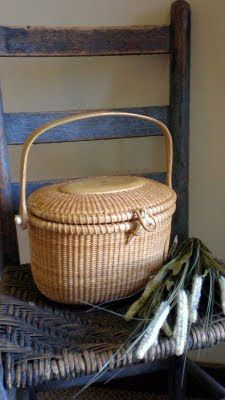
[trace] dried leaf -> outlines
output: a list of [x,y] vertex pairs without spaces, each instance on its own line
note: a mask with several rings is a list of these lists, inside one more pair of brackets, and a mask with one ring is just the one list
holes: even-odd
[[172,271],[174,272],[172,272],[173,276],[174,276],[178,274],[180,273],[178,272],[180,272],[183,265],[184,264],[179,261],[178,261],[174,263]]
[[169,278],[166,282],[166,285],[167,291],[171,291],[170,290],[174,285],[174,281],[170,279]]

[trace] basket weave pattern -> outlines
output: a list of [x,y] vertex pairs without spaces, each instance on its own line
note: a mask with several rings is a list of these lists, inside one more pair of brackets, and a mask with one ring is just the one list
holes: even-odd
[[[63,185],[62,183],[54,184],[49,186],[45,186],[34,192],[28,199],[27,204],[30,214],[35,215],[46,221],[52,221],[65,224],[69,224],[86,225],[105,224],[129,221],[136,219],[135,212],[136,209],[144,209],[147,207],[157,220],[163,216],[163,212],[174,206],[175,199],[175,195],[173,191],[168,189],[168,187],[154,180],[142,178],[141,185],[132,189],[119,192],[94,194],[74,194],[62,193],[60,189]],[[74,182],[74,180],[68,180],[66,183]],[[139,178],[133,177],[134,180]],[[129,175],[126,179],[130,179]]]
[[112,234],[84,235],[67,234],[45,229],[41,229],[33,226],[29,230],[31,248],[32,270],[35,282],[42,293],[53,300],[65,303],[97,303],[125,296],[142,288],[151,274],[155,273],[161,266],[167,254],[169,244],[171,217],[163,221],[155,232],[148,232],[144,231],[133,240],[131,244],[127,246],[127,232],[119,232]]
[[[168,128],[161,122],[151,117],[132,113],[110,112],[95,112],[66,117],[49,123],[39,128],[28,137],[24,145],[21,164],[20,215],[16,217],[16,221],[24,229],[29,228],[29,233],[31,253],[31,266],[34,279],[40,291],[52,300],[67,303],[97,303],[115,299],[126,296],[142,288],[151,276],[159,269],[167,255],[170,237],[171,225],[171,219],[175,209],[176,195],[172,188],[172,160],[173,156],[172,139]],[[70,122],[99,117],[105,117],[109,115],[136,118],[153,123],[160,128],[166,143],[166,162],[167,170],[166,185],[145,178],[128,176],[122,177],[103,177],[73,180],[41,188],[33,192],[26,203],[26,180],[28,155],[32,144],[40,135],[50,129]]]
[[[134,329],[136,324],[133,320],[128,324],[120,317],[104,311],[94,310],[87,312],[87,307],[70,306],[52,302],[41,294],[34,283],[29,265],[22,265],[6,268],[1,282],[0,293],[0,325],[1,355],[5,364],[4,373],[4,381],[7,389],[26,387],[32,387],[54,379],[56,384],[63,379],[68,380],[87,375],[98,373],[108,361],[113,374],[118,374],[118,367],[122,370],[126,367],[137,362],[135,357],[136,345],[127,355],[127,347],[122,345],[129,334],[128,326],[132,325]],[[203,319],[197,324],[192,325],[186,348],[191,350],[211,347],[225,341],[225,320],[220,307],[216,309],[210,325],[206,327]],[[151,363],[158,360],[163,360],[175,354],[175,339],[161,336],[157,345],[153,345],[147,353],[143,361],[145,363]],[[117,302],[112,309],[123,315],[133,300],[125,302]],[[201,315],[205,318],[205,311],[204,307],[200,311]],[[118,332],[124,332],[125,336],[118,336]],[[95,339],[93,343],[93,334]]]

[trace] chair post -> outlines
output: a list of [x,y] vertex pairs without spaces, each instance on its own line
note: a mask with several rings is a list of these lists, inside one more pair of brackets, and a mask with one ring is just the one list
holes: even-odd
[[7,145],[6,136],[4,130],[4,117],[2,100],[1,85],[0,88],[0,248],[1,252],[0,267],[0,276],[2,273],[5,264],[16,265],[19,261],[19,257],[17,241],[16,229],[14,221],[12,202],[11,180],[10,175],[9,162]]
[[177,202],[177,208],[174,220],[174,226],[176,226],[176,233],[179,237],[183,238],[188,236],[188,196],[189,174],[189,113],[190,91],[190,20],[191,14],[189,4],[184,0],[176,0],[171,7],[171,52],[170,75],[170,103],[169,124],[173,139],[174,149],[174,166],[176,166],[173,171],[173,186],[175,190],[179,195]]

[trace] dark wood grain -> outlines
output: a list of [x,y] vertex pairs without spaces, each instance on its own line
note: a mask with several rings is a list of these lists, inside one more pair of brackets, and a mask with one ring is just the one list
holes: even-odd
[[10,178],[8,154],[7,148],[6,137],[4,133],[4,119],[2,102],[1,89],[0,87],[0,229],[1,255],[1,269],[0,273],[2,273],[3,267],[7,264],[16,265],[19,261],[17,241],[16,230],[14,220],[12,203],[11,182]]
[[[52,180],[32,181],[27,183],[27,196],[28,196],[34,191],[44,186],[63,181],[62,179],[54,179]],[[18,213],[19,199],[19,193],[20,185],[18,182],[14,182],[13,184],[12,182],[12,188],[13,206],[13,210],[14,214]],[[143,177],[154,179],[160,182],[165,182],[166,174],[165,172],[157,172],[149,173],[145,172],[147,173],[140,173],[134,174],[140,176],[145,176]]]
[[184,237],[188,235],[188,221],[189,217],[188,208],[189,180],[189,112],[190,90],[190,6],[186,1],[178,0],[173,3],[171,9],[171,57],[170,80],[170,108],[169,123],[171,132],[173,137],[174,150],[173,184],[178,196],[177,209],[174,221],[176,225],[177,233],[180,237]]
[[40,27],[22,26],[18,27],[0,26],[0,56],[44,56],[48,57],[55,56],[88,56],[146,54],[159,53],[168,53],[170,50],[170,32],[168,26],[141,26],[119,27],[58,27]]
[[[106,118],[96,118],[63,125],[59,127],[55,128],[41,136],[36,143],[62,142],[75,141],[118,138],[132,137],[151,136],[161,135],[160,129],[153,124],[134,119],[123,117],[114,117],[110,116]],[[71,114],[77,114],[82,111],[76,111],[41,113],[5,113],[5,128],[8,144],[23,144],[28,135],[35,129],[46,123]],[[113,109],[115,111],[133,112],[139,114],[148,115],[158,119],[168,125],[168,106],[153,106],[151,107],[140,107]],[[82,110],[85,111],[92,111],[90,110]]]

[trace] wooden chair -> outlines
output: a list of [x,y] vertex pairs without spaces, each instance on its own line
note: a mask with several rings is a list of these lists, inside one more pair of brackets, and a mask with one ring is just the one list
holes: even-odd
[[[75,308],[56,304],[44,298],[35,287],[30,271],[29,265],[20,266],[14,216],[18,207],[18,183],[11,183],[7,146],[14,144],[22,144],[31,131],[42,124],[76,111],[48,113],[4,113],[1,99],[0,118],[0,189],[1,255],[0,264],[3,277],[2,281],[0,303],[0,351],[2,363],[0,367],[1,376],[0,397],[4,399],[15,398],[18,393],[20,399],[35,398],[34,387],[44,391],[54,387],[80,385],[89,382],[102,365],[110,359],[112,351],[89,351],[88,348],[81,353],[74,351],[74,337],[65,325],[69,323],[76,324],[78,331],[84,327],[101,326],[103,318],[106,325],[111,326],[112,322],[104,316],[88,314]],[[122,109],[124,111],[133,111],[153,116],[160,119],[169,126],[173,137],[174,154],[173,184],[178,196],[177,208],[173,230],[180,236],[188,236],[188,179],[190,55],[190,7],[186,1],[178,0],[171,5],[171,26],[142,26],[97,28],[93,29],[72,27],[67,28],[27,27],[0,27],[0,57],[77,56],[91,56],[145,54],[170,54],[170,105],[162,106]],[[183,395],[180,383],[182,370],[179,359],[164,360],[174,355],[174,342],[165,338],[147,354],[144,363],[137,363],[132,355],[126,359],[120,356],[105,374],[99,376],[99,381],[104,381],[120,370],[122,376],[130,376],[166,368],[173,365],[173,373],[170,380],[170,399],[181,399]],[[84,123],[79,126],[68,125],[40,138],[39,143],[147,136],[155,136],[160,134],[158,130],[142,123],[121,119],[118,126],[109,117],[103,123],[91,126]],[[188,343],[189,348],[199,348],[209,346],[225,339],[225,323],[215,323],[207,334],[201,327],[194,327]],[[46,183],[46,182],[29,182],[28,193]],[[213,381],[213,390],[217,390],[225,396],[225,390]],[[150,175],[161,180],[164,178],[164,173]]]

